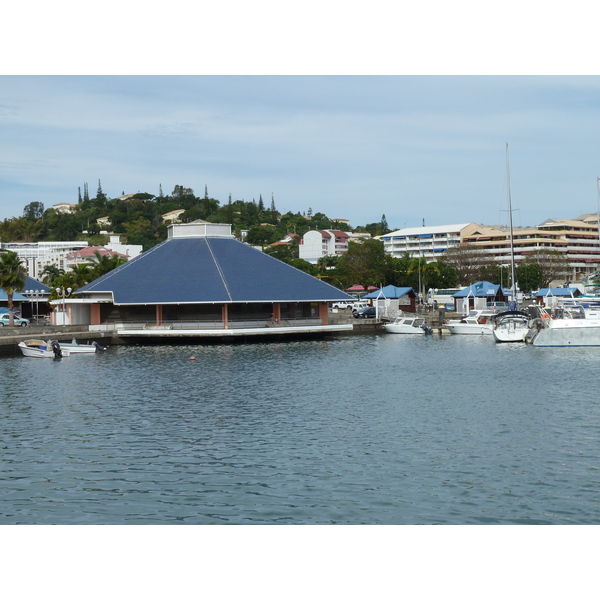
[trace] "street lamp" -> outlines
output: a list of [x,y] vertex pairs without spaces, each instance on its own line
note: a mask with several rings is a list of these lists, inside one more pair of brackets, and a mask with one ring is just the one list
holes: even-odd
[[39,317],[39,300],[44,296],[44,292],[36,289],[37,290],[26,290],[24,294],[27,294],[29,298],[35,300],[36,304],[35,309],[35,315],[36,321]]
[[58,287],[54,289],[56,289],[56,293],[60,296],[62,292],[62,325],[66,324],[66,317],[65,300],[66,296],[70,295],[72,291],[72,287],[68,287],[65,289],[64,287],[60,288]]

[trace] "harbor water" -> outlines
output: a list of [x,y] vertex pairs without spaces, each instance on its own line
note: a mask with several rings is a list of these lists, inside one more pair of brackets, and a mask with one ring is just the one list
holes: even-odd
[[16,357],[0,358],[4,379],[0,408],[0,441],[2,452],[0,519],[1,524],[209,524],[232,525],[267,524],[598,524],[600,520],[600,403],[596,378],[600,355],[598,348],[536,348],[522,344],[495,344],[491,336],[412,336],[376,334],[317,340],[221,345],[113,346],[101,354],[72,356],[59,360]]

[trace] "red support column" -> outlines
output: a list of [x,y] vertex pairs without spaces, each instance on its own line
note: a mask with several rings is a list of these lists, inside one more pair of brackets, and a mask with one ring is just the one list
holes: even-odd
[[163,320],[163,313],[162,309],[163,309],[162,305],[156,305],[156,325],[159,326],[162,324]]
[[229,328],[228,323],[228,304],[224,304],[222,307],[222,316],[223,326],[224,330]]
[[321,320],[321,324],[324,325],[328,325],[328,316],[329,314],[328,309],[328,305],[326,302],[322,302],[319,306],[319,317]]

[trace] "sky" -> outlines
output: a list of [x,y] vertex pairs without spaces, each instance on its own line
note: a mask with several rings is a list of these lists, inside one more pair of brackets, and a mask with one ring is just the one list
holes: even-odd
[[[540,3],[505,2],[505,11],[487,13],[478,2],[402,4],[402,14],[389,11],[396,4],[373,0],[370,14],[353,3],[306,1],[302,11],[286,13],[277,2],[225,3],[192,14],[183,2],[172,0],[170,13],[157,9],[139,12],[137,2],[107,2],[102,11],[86,13],[80,4],[60,1],[50,9],[44,2],[32,7],[7,7],[10,22],[28,19],[28,45],[23,45],[19,27],[10,27],[0,41],[2,55],[12,57],[0,64],[0,219],[19,217],[29,202],[42,202],[45,208],[62,201],[75,203],[86,182],[92,197],[100,186],[109,197],[138,192],[169,193],[178,184],[220,200],[273,201],[280,212],[322,212],[331,218],[347,218],[353,227],[380,221],[384,214],[390,228],[467,223],[508,224],[507,144],[514,225],[536,225],[550,218],[571,218],[598,210],[598,178],[600,174],[600,80],[594,60],[597,18],[586,3],[575,0],[577,30],[565,27],[569,12],[538,9]],[[70,11],[72,20],[55,19],[61,8]]]
[[170,193],[176,184],[192,188],[198,197],[207,192],[223,204],[231,199],[274,201],[279,212],[322,212],[332,218],[348,218],[353,226],[380,221],[383,214],[391,228],[468,223],[500,224],[508,222],[506,147],[507,143],[514,225],[536,225],[548,218],[572,218],[598,209],[597,178],[600,174],[600,76],[310,76],[284,75],[92,76],[84,75],[6,76],[0,77],[0,219],[20,217],[26,204],[41,201],[46,209],[58,202],[77,202],[78,192],[87,183],[92,198],[100,185],[109,198],[134,192]]

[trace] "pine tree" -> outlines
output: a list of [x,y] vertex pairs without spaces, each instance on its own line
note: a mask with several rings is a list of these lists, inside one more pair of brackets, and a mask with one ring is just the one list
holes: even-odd
[[89,195],[88,186],[87,182],[84,182],[84,196],[83,198],[84,202],[87,201],[89,201]]
[[205,190],[204,199],[207,200],[209,199],[207,188],[207,186],[205,183]]
[[259,199],[258,207],[259,213],[260,213],[264,212],[265,208],[264,207],[264,203],[262,198],[262,194],[260,194]]
[[385,214],[383,214],[381,220],[381,226],[382,234],[388,233],[389,231],[389,229],[387,221]]
[[81,192],[81,188],[79,185],[78,190],[78,204],[81,204],[82,200]]
[[270,210],[274,212],[276,211],[276,209],[274,199],[273,192],[272,194],[271,205]]

